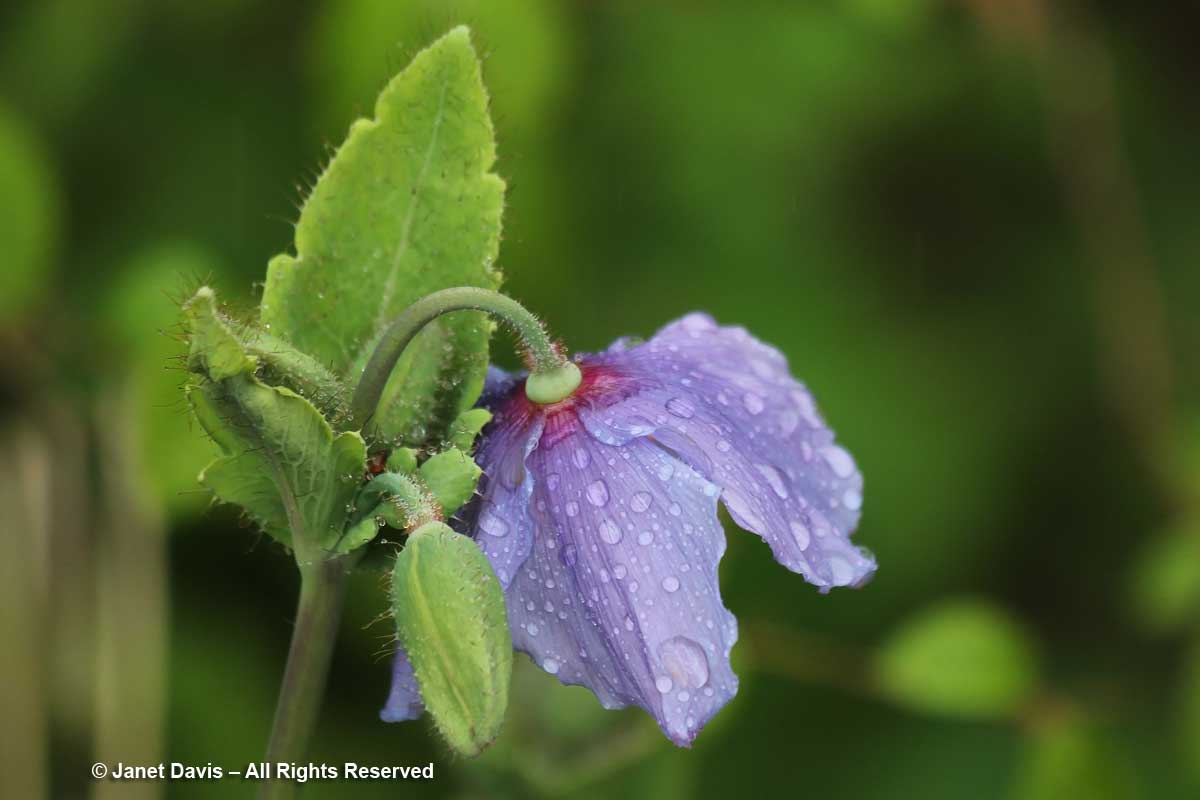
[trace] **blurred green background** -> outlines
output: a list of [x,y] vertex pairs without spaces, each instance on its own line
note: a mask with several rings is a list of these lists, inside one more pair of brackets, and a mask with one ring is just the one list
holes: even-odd
[[[868,588],[823,596],[774,563],[760,541],[733,528],[722,572],[725,601],[742,623],[734,658],[742,690],[688,751],[672,748],[642,711],[604,712],[584,690],[563,688],[519,657],[510,720],[497,745],[475,762],[452,757],[425,721],[395,726],[376,719],[390,680],[383,575],[364,573],[355,580],[312,761],[437,764],[434,783],[310,783],[306,797],[726,797],[753,788],[831,798],[1186,798],[1200,795],[1200,175],[1196,10],[1185,4],[1052,3],[1047,0],[842,0],[838,2],[254,1],[45,0],[0,8],[0,512],[3,516],[0,795],[7,797],[251,797],[255,786],[234,781],[116,784],[90,780],[92,761],[212,763],[233,770],[262,756],[285,654],[298,581],[290,556],[201,493],[193,480],[212,452],[182,403],[178,301],[205,280],[238,308],[253,308],[268,257],[289,248],[299,201],[352,122],[415,51],[455,24],[470,23],[484,60],[509,193],[501,261],[508,291],[543,316],[574,350],[587,351],[701,308],[782,348],[863,470],[867,497],[857,541],[876,551],[881,571]],[[510,344],[496,341],[496,360],[513,364]]]

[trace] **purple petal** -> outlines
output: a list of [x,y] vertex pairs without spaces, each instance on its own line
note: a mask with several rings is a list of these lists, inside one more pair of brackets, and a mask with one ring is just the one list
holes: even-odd
[[414,674],[412,665],[403,647],[396,645],[393,666],[393,679],[387,703],[380,713],[380,718],[386,722],[398,722],[417,719],[425,712],[418,684]]
[[645,344],[595,357],[594,363],[621,370],[637,381],[639,388],[611,405],[601,401],[580,409],[579,417],[596,438],[615,444],[646,436],[688,463],[704,477],[721,487],[721,499],[738,525],[765,538],[778,561],[824,590],[834,586],[861,585],[876,570],[873,556],[848,541],[861,513],[862,478],[849,454],[834,442],[833,433],[823,422],[807,389],[789,375],[786,359],[778,351],[754,339],[742,328],[718,327],[708,315],[693,314],[667,326]]
[[543,480],[533,489],[537,535],[531,555],[507,591],[509,621],[515,646],[565,683],[587,685],[608,709],[634,704],[650,711],[672,742],[687,746],[699,730],[736,692],[738,682],[729,665],[729,652],[737,637],[736,621],[720,601],[717,566],[726,545],[716,514],[717,487],[646,439],[636,439],[621,447],[605,446],[578,429],[552,443],[546,442],[530,456],[530,469]]
[[485,429],[474,458],[483,470],[477,492],[481,496],[464,510],[460,530],[473,532],[474,538],[488,557],[503,587],[507,588],[518,569],[528,556],[534,539],[533,523],[529,508],[535,481],[526,467],[527,456],[536,445],[545,421],[527,405],[499,402],[499,398],[518,389],[519,376],[510,376],[492,367],[488,375],[483,402],[492,407],[494,417]]

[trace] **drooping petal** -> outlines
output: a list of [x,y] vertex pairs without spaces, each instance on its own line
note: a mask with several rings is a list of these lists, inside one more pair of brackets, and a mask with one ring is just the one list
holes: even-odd
[[397,645],[394,653],[392,684],[386,704],[380,713],[380,718],[386,722],[398,722],[417,719],[424,713],[424,707],[412,665],[403,647]]
[[726,546],[716,515],[717,488],[683,463],[645,439],[636,439],[621,447],[602,445],[581,429],[557,438],[548,432],[541,445],[530,457],[530,467],[542,480],[534,489],[533,515],[538,529],[533,551],[507,591],[508,613],[515,647],[565,683],[587,685],[609,709],[635,704],[651,712],[671,741],[687,746],[707,721],[736,693],[737,679],[730,668],[729,655],[737,636],[736,620],[721,603],[716,569]]
[[624,372],[638,388],[610,404],[603,399],[580,406],[579,417],[595,436],[615,444],[646,436],[680,458],[721,488],[721,499],[737,524],[765,538],[778,561],[824,590],[834,586],[861,585],[876,569],[872,555],[848,541],[860,515],[863,482],[851,456],[834,442],[833,432],[824,424],[807,389],[790,375],[785,357],[739,328],[718,327],[708,315],[692,314],[664,328],[647,343],[593,357],[596,367]]
[[493,412],[493,419],[485,428],[474,458],[483,471],[477,491],[481,496],[464,510],[459,529],[473,534],[478,544],[488,557],[503,587],[507,588],[518,569],[528,556],[534,540],[534,526],[529,510],[535,479],[526,466],[527,456],[537,444],[544,422],[544,418],[524,402],[509,402],[514,391],[519,391],[520,376],[510,376],[491,367],[481,402]]

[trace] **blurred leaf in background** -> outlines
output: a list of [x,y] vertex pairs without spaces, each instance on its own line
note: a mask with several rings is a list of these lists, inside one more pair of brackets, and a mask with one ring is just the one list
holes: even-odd
[[180,323],[181,303],[200,285],[214,281],[225,274],[214,258],[194,243],[177,241],[146,245],[107,286],[101,305],[108,369],[127,372],[140,412],[137,419],[146,474],[143,479],[150,484],[152,493],[172,516],[195,515],[208,505],[211,496],[198,485],[199,472],[220,453],[213,443],[192,421],[181,391],[186,378],[184,331]]
[[41,295],[51,283],[60,230],[61,203],[57,181],[50,159],[35,130],[27,128],[23,119],[10,108],[0,105],[0,194],[4,199],[4,212],[0,217],[0,239],[3,243],[2,265],[0,269],[0,324],[9,322],[11,318],[27,314],[31,305],[41,300]]
[[1018,713],[1038,687],[1038,672],[1033,644],[1026,633],[1008,614],[984,602],[967,600],[948,600],[899,625],[882,648],[877,661],[878,680],[883,693],[898,703],[929,713],[982,718],[1007,717]]

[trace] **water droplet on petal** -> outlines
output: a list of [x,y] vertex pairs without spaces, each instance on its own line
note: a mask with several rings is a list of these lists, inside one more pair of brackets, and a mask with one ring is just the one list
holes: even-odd
[[847,509],[854,511],[859,510],[862,505],[862,494],[858,490],[852,489],[848,489],[843,495],[843,503]]
[[842,586],[850,584],[854,577],[854,568],[848,561],[843,558],[835,556],[830,559],[829,563],[832,574],[832,581],[835,585]]
[[709,679],[709,668],[707,658],[701,645],[689,638],[682,636],[676,636],[661,643],[658,648],[658,655],[671,678],[683,688],[694,689],[705,685]]
[[578,515],[579,511],[579,504],[573,501],[569,501],[565,506],[565,511],[568,517],[574,517]]
[[810,533],[808,529],[803,523],[794,520],[790,522],[790,529],[795,540],[800,549],[804,550],[809,546],[811,539]]
[[547,476],[547,486],[549,490],[554,491],[557,489],[560,483],[561,477],[558,473],[552,473]]
[[773,466],[766,464],[756,464],[756,468],[767,481],[776,495],[782,499],[787,499],[789,495],[783,478],[778,470]]
[[596,507],[603,507],[609,502],[609,493],[607,485],[602,478],[588,485],[585,491],[585,494],[589,502]]
[[479,526],[486,533],[494,537],[505,537],[509,531],[508,523],[502,519],[491,504],[486,504],[482,510],[479,519]]
[[603,519],[599,526],[599,531],[601,539],[609,544],[616,544],[620,542],[622,538],[622,530],[614,523],[608,519]]
[[630,506],[631,510],[637,513],[643,513],[650,507],[652,500],[651,495],[647,492],[636,492],[630,499]]
[[752,392],[746,392],[743,396],[743,403],[745,408],[751,415],[756,415],[764,411],[765,405],[763,398]]
[[732,447],[730,443],[727,440],[721,439],[716,442],[716,448],[721,452],[729,452]]
[[673,686],[671,678],[664,676],[660,676],[656,678],[655,685],[657,690],[662,694],[666,694],[670,692]]
[[694,416],[695,410],[693,406],[687,401],[682,398],[676,397],[667,401],[666,408],[671,414],[684,419],[689,419]]
[[645,546],[650,545],[653,541],[654,537],[652,531],[645,530],[640,533],[638,537],[638,544]]
[[584,469],[590,464],[590,454],[585,448],[576,448],[572,454],[572,459],[575,465],[580,469]]
[[557,674],[561,665],[554,658],[546,658],[543,662],[542,666],[544,670],[550,674]]
[[853,460],[847,451],[836,445],[829,445],[820,450],[821,455],[838,477],[845,478],[850,476],[854,471],[854,464]]
[[568,544],[563,549],[561,553],[560,558],[566,566],[571,567],[577,563],[578,555],[578,548],[573,544]]
[[669,593],[673,593],[680,588],[680,582],[675,576],[668,576],[662,580],[662,588]]
[[668,509],[669,513],[674,516],[679,516],[682,514],[682,510],[681,506],[677,503],[672,502]]
[[767,526],[746,497],[736,490],[726,487],[722,493],[722,498],[727,508],[739,524],[761,534],[766,532]]

